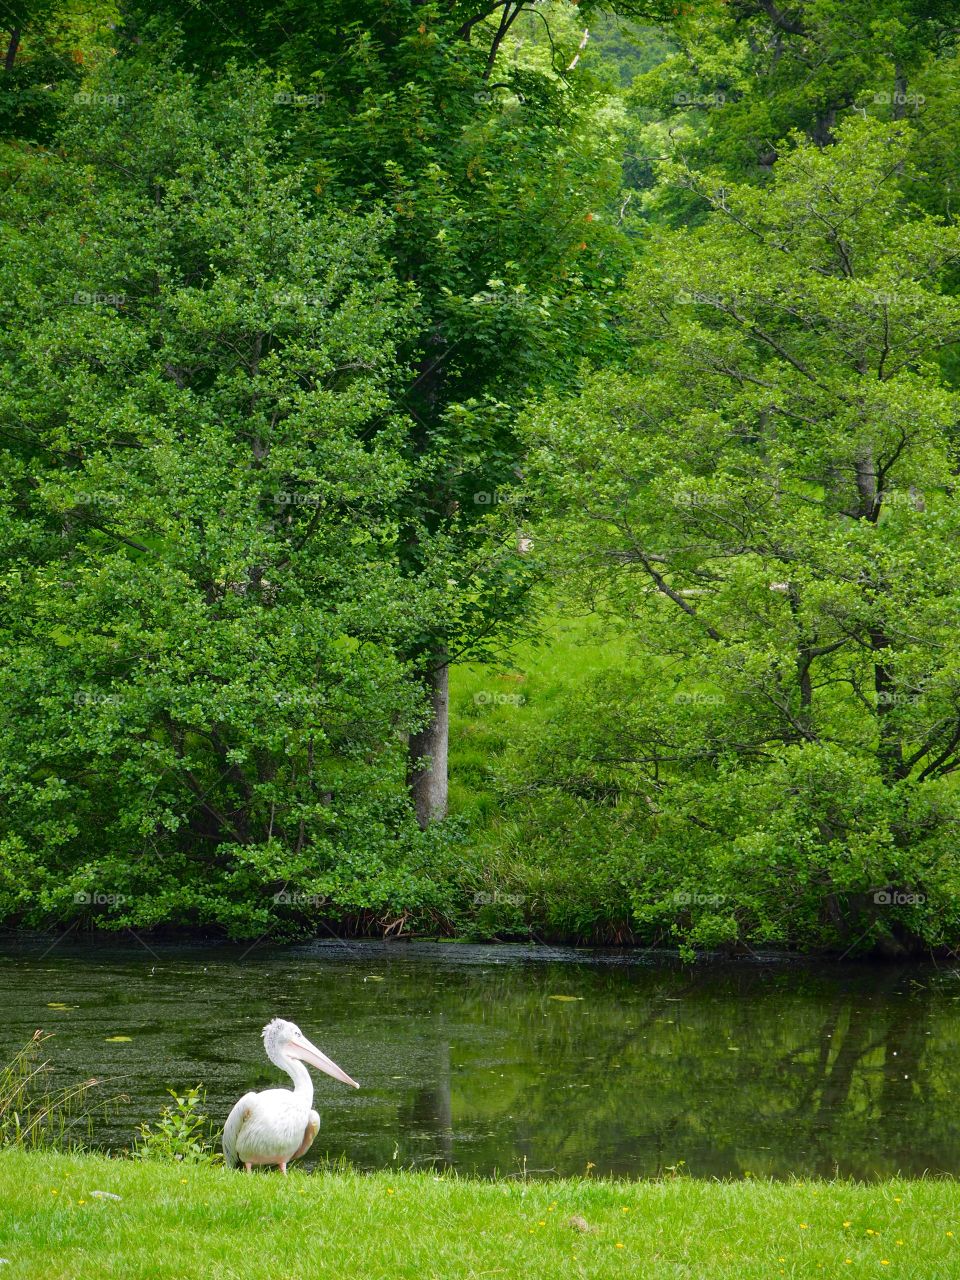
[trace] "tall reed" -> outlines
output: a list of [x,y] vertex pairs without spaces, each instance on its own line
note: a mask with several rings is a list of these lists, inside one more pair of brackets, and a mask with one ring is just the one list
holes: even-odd
[[26,1045],[6,1064],[0,1064],[0,1146],[39,1147],[55,1147],[75,1150],[86,1146],[91,1133],[93,1112],[107,1103],[91,1097],[102,1081],[96,1078],[61,1087],[54,1087],[51,1081],[52,1063],[44,1058],[44,1047],[54,1034],[37,1030]]

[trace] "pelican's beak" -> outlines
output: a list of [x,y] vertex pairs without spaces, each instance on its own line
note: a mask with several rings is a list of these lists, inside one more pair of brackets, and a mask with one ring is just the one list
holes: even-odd
[[289,1051],[292,1056],[296,1057],[322,1071],[337,1080],[352,1087],[359,1089],[359,1084],[343,1071],[340,1067],[309,1041],[306,1037],[302,1035],[289,1041]]

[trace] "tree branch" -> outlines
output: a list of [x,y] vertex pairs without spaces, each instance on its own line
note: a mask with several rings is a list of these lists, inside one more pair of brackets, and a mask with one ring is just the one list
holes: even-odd
[[492,42],[486,65],[482,77],[483,81],[487,81],[493,69],[500,46],[511,26],[523,9],[525,0],[519,0],[515,8],[511,8],[512,0],[505,0],[498,30]]
[[4,65],[5,72],[12,72],[21,38],[21,30],[18,26],[11,29]]
[[772,0],[758,0],[760,8],[766,13],[772,23],[779,30],[791,34],[803,36],[807,34],[807,30],[798,18],[789,16],[781,11]]

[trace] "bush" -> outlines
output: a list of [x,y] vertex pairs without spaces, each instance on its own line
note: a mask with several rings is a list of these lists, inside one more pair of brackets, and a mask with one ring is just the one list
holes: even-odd
[[163,1107],[157,1121],[140,1123],[131,1157],[142,1160],[170,1160],[193,1164],[213,1164],[223,1159],[214,1149],[221,1131],[215,1128],[202,1109],[207,1099],[201,1084],[187,1089],[182,1093],[169,1089],[174,1104]]

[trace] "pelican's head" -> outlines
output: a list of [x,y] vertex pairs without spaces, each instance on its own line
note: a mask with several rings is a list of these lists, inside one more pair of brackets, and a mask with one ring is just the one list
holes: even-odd
[[289,1059],[298,1059],[355,1088],[361,1087],[331,1060],[309,1041],[296,1024],[281,1018],[275,1018],[264,1027],[262,1034],[265,1050],[271,1061],[282,1069],[287,1070]]

